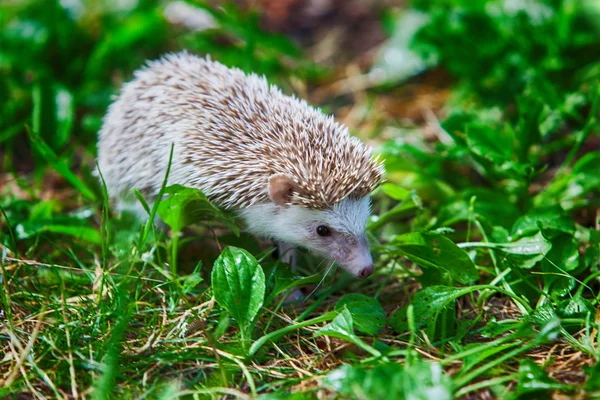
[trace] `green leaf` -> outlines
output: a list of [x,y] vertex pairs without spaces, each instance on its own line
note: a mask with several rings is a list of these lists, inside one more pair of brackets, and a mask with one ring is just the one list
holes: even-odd
[[345,306],[351,314],[356,330],[362,333],[373,336],[377,334],[384,326],[386,322],[386,315],[381,305],[376,299],[360,294],[347,294],[338,301],[335,306],[335,310],[341,312]]
[[388,244],[390,248],[395,249],[399,254],[404,256],[424,268],[431,268],[438,269],[448,274],[452,279],[464,284],[468,284],[473,282],[478,279],[478,272],[473,262],[466,253],[462,250],[453,242],[444,236],[436,234],[420,233],[415,232],[398,236]]
[[437,363],[419,361],[419,363],[403,365],[399,363],[381,363],[373,368],[369,368],[358,365],[346,365],[328,373],[325,379],[325,384],[344,398],[383,400],[389,399],[408,400],[448,400],[452,399],[452,387],[450,378]]
[[321,328],[316,332],[315,336],[330,336],[348,340],[350,337],[355,338],[352,316],[348,309],[344,307],[341,312],[339,312],[332,322],[326,325]]
[[[546,239],[542,233],[538,231],[536,235],[523,237],[518,240],[512,242],[496,243],[468,243],[466,247],[474,246],[479,247],[486,247],[503,251],[505,254],[505,261],[511,266],[516,266],[521,268],[530,269],[540,261],[544,259],[552,247],[551,242]],[[499,234],[504,232],[495,231]]]
[[526,215],[519,218],[514,224],[512,228],[512,237],[528,236],[536,233],[541,229],[549,229],[556,230],[567,233],[573,233],[575,230],[575,226],[572,220],[559,205],[555,205],[541,208],[535,208],[529,211]]
[[575,389],[572,386],[558,383],[547,376],[543,369],[535,363],[532,359],[525,358],[520,360],[519,367],[517,387],[515,393],[518,396],[542,391],[557,390],[562,390]]
[[341,312],[334,318],[332,322],[319,329],[315,334],[315,336],[327,336],[334,337],[345,340],[355,345],[365,351],[376,357],[380,357],[381,353],[361,340],[354,332],[353,319],[349,310],[345,307],[343,307]]
[[174,185],[167,187],[164,193],[170,195],[161,201],[158,210],[159,217],[176,232],[180,232],[185,227],[200,222],[212,222],[216,221],[222,223],[230,229],[237,235],[239,235],[239,229],[233,216],[225,212],[210,202],[206,196],[198,189],[184,187],[180,185]]
[[250,326],[263,304],[265,292],[265,277],[262,269],[256,259],[245,250],[234,247],[226,247],[217,259],[214,264],[211,276],[214,296],[218,304],[230,313],[237,322],[244,336],[249,332]]
[[585,385],[585,389],[590,392],[590,398],[597,398],[600,393],[600,362],[597,362],[595,365],[587,367],[583,367],[584,371],[587,373],[588,377],[587,381]]
[[472,123],[467,126],[467,144],[472,153],[478,156],[488,160],[498,165],[501,165],[511,160],[511,142],[505,133],[498,131],[486,126],[477,125]]
[[508,243],[501,243],[497,246],[507,253],[519,255],[537,255],[544,254],[551,248],[551,244],[546,240],[542,234],[538,232],[536,235],[524,237],[516,241]]
[[524,237],[514,242],[497,244],[497,247],[507,254],[507,260],[514,265],[522,268],[529,269],[533,267],[537,262],[541,261],[552,247],[551,243],[539,232],[536,235]]
[[596,312],[596,310],[592,303],[578,294],[577,294],[572,297],[564,300],[557,304],[556,310],[559,317],[564,318],[580,318],[584,320],[594,316]]
[[[416,329],[428,329],[431,333],[435,332],[435,327],[439,315],[454,302],[457,298],[480,289],[480,287],[475,286],[464,288],[459,288],[444,286],[430,286],[416,293],[411,302],[414,308]],[[406,319],[406,307],[394,313],[390,318],[389,322],[393,329],[398,333],[406,333],[409,329],[408,322]]]
[[[484,188],[470,188],[463,191],[460,195],[460,199],[454,201],[443,205],[438,214],[439,225],[444,226],[453,225],[460,222],[468,221],[473,218],[486,221],[493,226],[501,226],[508,229],[516,218],[521,214],[518,208],[511,202],[509,197],[502,193],[497,191]],[[473,202],[470,201],[474,198]]]
[[313,283],[317,284],[322,280],[322,276],[318,274],[305,277],[301,277],[291,269],[288,265],[278,262],[274,263],[263,263],[263,269],[265,273],[266,279],[267,295],[265,301],[265,306],[269,305],[280,295],[290,289]]
[[580,264],[579,249],[579,244],[576,238],[571,234],[567,234],[560,231],[550,230],[543,230],[542,233],[547,240],[551,242],[552,246],[545,256],[541,263],[541,270],[547,273],[543,275],[545,285],[552,294],[556,296],[563,296],[568,294],[573,288],[576,282],[573,276],[568,275],[578,268]]

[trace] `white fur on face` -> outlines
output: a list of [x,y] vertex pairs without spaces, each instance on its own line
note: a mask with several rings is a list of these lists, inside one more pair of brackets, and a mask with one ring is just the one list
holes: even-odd
[[[280,207],[272,203],[251,206],[241,211],[250,232],[284,242],[307,248],[322,254],[334,260],[353,275],[359,276],[362,269],[372,265],[369,247],[365,234],[366,223],[370,213],[370,200],[367,196],[360,199],[347,198],[338,203],[331,209],[322,211],[309,209],[299,206]],[[332,231],[332,236],[322,237],[316,233],[317,227],[323,225],[327,227]]]
[[360,199],[355,199],[347,198],[336,204],[332,210],[320,211],[325,214],[325,222],[331,227],[338,231],[360,237],[365,234],[366,223],[370,214],[370,198],[367,196]]

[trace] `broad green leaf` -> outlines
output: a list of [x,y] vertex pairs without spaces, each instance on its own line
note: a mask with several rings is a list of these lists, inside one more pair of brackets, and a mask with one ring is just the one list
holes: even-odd
[[512,237],[528,236],[536,233],[541,229],[549,229],[561,231],[567,233],[573,233],[575,230],[575,226],[572,220],[559,205],[552,206],[541,208],[535,208],[531,210],[525,215],[519,218],[514,224],[512,228]]
[[539,231],[536,235],[524,237],[514,242],[497,244],[497,247],[506,253],[506,258],[512,265],[527,269],[532,268],[535,264],[543,259],[553,246]]
[[511,202],[509,197],[499,191],[482,188],[468,188],[460,194],[460,199],[443,205],[438,213],[439,225],[443,226],[447,226],[474,219],[487,221],[491,226],[501,226],[508,229],[516,218],[520,215],[518,208]]
[[567,188],[567,198],[584,195],[593,191],[597,192],[600,191],[600,151],[588,153],[575,163],[571,172],[573,178]]
[[575,271],[580,265],[579,248],[578,240],[571,234],[564,233],[560,231],[550,230],[542,230],[542,232],[545,238],[552,244],[552,248],[546,253],[544,258],[541,263],[541,270],[547,274],[543,275],[545,286],[549,292],[556,296],[566,296],[574,287],[576,282],[573,276],[569,275]]
[[263,304],[265,292],[265,279],[263,271],[255,258],[245,250],[233,247],[226,247],[214,263],[211,277],[214,296],[218,304],[230,313],[239,325],[244,335],[248,332],[251,323],[258,313]]
[[450,378],[437,363],[419,361],[417,364],[381,363],[372,368],[356,365],[346,365],[328,373],[325,379],[325,384],[344,398],[383,400],[391,399],[404,400],[452,400],[452,387]]
[[376,357],[380,357],[381,353],[361,340],[354,332],[353,319],[349,310],[345,307],[343,307],[341,312],[333,319],[333,321],[319,329],[315,334],[315,336],[327,336],[334,337],[345,340],[353,344]]
[[531,165],[524,155],[521,156],[524,160],[519,159],[518,153],[519,149],[515,148],[515,144],[520,142],[514,137],[518,135],[511,126],[507,124],[500,129],[487,126],[478,122],[467,125],[467,145],[477,164],[477,168],[483,176],[493,181],[496,176],[506,177],[512,180],[515,187],[526,185],[526,181],[533,172]]
[[467,127],[467,144],[472,153],[499,165],[509,162],[511,159],[511,151],[512,147],[510,138],[505,133],[498,131],[486,126],[482,126],[470,123]]
[[460,108],[451,111],[445,120],[441,123],[442,127],[452,138],[461,150],[464,155],[468,154],[468,148],[466,140],[466,131],[468,126],[474,123],[478,123],[490,127],[500,129],[503,123],[501,110],[494,108],[471,110]]
[[374,336],[383,328],[386,322],[386,315],[381,305],[376,299],[360,294],[347,294],[337,301],[334,309],[340,313],[345,306],[352,316],[356,330],[365,334]]
[[266,279],[266,291],[268,294],[265,300],[265,306],[270,305],[277,297],[288,289],[294,287],[296,280],[296,276],[292,270],[287,265],[280,263],[264,263],[263,268]]
[[[464,288],[460,288],[444,286],[431,286],[417,292],[411,302],[414,308],[414,312],[416,329],[428,329],[434,333],[438,316],[458,298],[462,296],[480,289],[480,287],[475,286]],[[403,333],[407,332],[409,328],[406,318],[406,307],[394,313],[389,319],[389,323],[397,333]]]
[[580,318],[584,320],[588,319],[590,316],[594,317],[596,310],[592,303],[587,299],[583,298],[581,295],[577,294],[572,297],[564,300],[557,304],[556,311],[558,316],[562,318]]
[[389,247],[395,249],[399,254],[404,256],[424,268],[432,268],[441,270],[446,273],[459,283],[468,284],[474,282],[478,277],[478,272],[469,256],[453,242],[444,236],[436,234],[420,233],[415,232],[398,236],[389,243]]
[[353,319],[351,314],[348,309],[344,307],[341,312],[339,312],[332,322],[324,326],[318,330],[315,334],[315,336],[330,336],[339,338],[347,340],[352,342],[357,337],[354,333]]
[[317,285],[322,279],[322,274],[316,274],[305,277],[298,276],[289,266],[281,263],[263,263],[263,268],[266,278],[267,295],[265,301],[265,306],[270,305],[279,296],[288,290],[312,283]]
[[583,367],[584,371],[588,374],[588,378],[585,385],[585,389],[588,390],[590,395],[594,398],[598,398],[600,395],[600,362],[596,362],[596,364],[592,366],[587,367]]
[[176,232],[180,232],[185,227],[192,224],[200,222],[219,222],[225,225],[237,235],[239,235],[239,229],[233,216],[223,211],[219,208],[211,203],[203,193],[199,189],[184,187],[180,185],[173,185],[166,188],[165,192],[168,196],[162,200],[159,206],[158,211],[160,218]]
[[508,243],[501,243],[497,245],[506,253],[521,255],[535,255],[544,254],[551,248],[551,244],[547,241],[541,233],[537,233],[536,235],[524,237],[516,241]]
[[520,360],[519,367],[517,388],[516,389],[515,394],[519,396],[542,391],[575,389],[576,388],[569,385],[559,383],[548,377],[542,368],[535,363],[532,359],[525,358]]

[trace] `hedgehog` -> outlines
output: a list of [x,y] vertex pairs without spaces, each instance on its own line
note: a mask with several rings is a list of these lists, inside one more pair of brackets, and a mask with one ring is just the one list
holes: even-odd
[[370,194],[382,181],[384,171],[383,162],[372,155],[372,148],[349,134],[348,129],[303,100],[285,94],[263,77],[225,66],[207,57],[196,56],[184,51],[163,56],[135,72],[133,80],[125,84],[105,115],[98,142],[98,165],[111,199],[116,200],[119,209],[126,209],[133,204],[132,189],[136,188],[151,199],[155,199],[161,189],[173,148],[168,185],[176,184],[199,189],[214,203],[224,209],[234,211],[243,221],[247,231],[260,237],[274,239],[281,249],[286,249],[286,261],[295,266],[295,249],[299,246],[327,257],[356,277],[367,277],[373,273],[373,263],[365,231],[371,209]]

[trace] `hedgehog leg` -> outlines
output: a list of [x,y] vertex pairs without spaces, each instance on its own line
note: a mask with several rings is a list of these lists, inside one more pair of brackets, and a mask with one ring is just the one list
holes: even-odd
[[297,263],[296,265],[297,255],[297,251],[296,246],[286,243],[282,242],[278,242],[278,251],[282,262],[289,264],[292,270],[296,272]]
[[[282,261],[289,264],[292,270],[296,271],[297,263],[297,251],[296,246],[292,245],[282,242],[278,242],[278,250]],[[291,288],[286,293],[286,298],[284,302],[285,304],[289,304],[298,302],[304,300],[304,295],[299,289]]]

